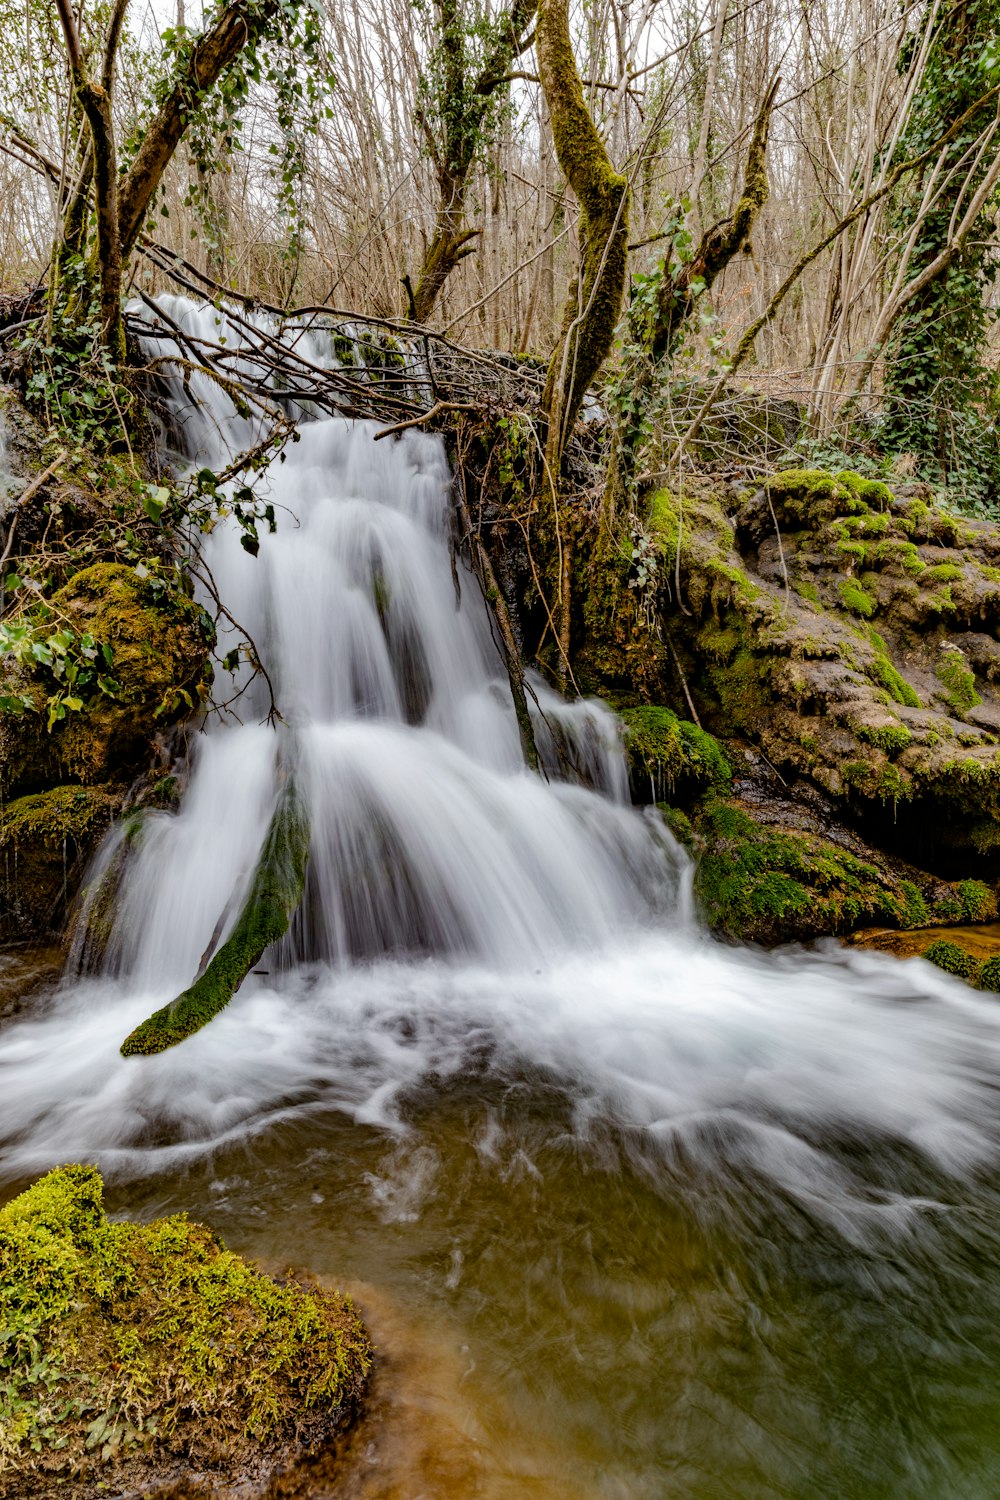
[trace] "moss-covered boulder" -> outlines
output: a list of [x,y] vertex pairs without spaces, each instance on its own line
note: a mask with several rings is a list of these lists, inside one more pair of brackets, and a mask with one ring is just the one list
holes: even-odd
[[93,786],[114,779],[129,780],[146,765],[155,733],[191,713],[206,696],[212,631],[207,615],[187,595],[158,576],[116,563],[96,563],[74,575],[50,600],[52,616],[80,638],[86,635],[109,652],[105,675],[113,685],[109,691],[94,689],[83,704],[49,729],[44,705],[54,686],[42,665],[31,671],[20,664],[6,666],[4,692],[34,699],[36,711],[0,716],[0,780],[7,796],[67,781]]
[[26,795],[0,807],[0,940],[43,937],[58,930],[87,861],[110,826],[120,807],[120,792],[114,787],[59,786],[40,793]]
[[732,781],[732,769],[717,740],[693,723],[680,718],[668,708],[656,705],[642,705],[622,710],[619,715],[625,727],[625,744],[633,796],[637,802],[666,802],[683,807],[710,790],[725,792]]
[[58,1495],[142,1493],[190,1468],[225,1484],[262,1473],[291,1450],[318,1445],[355,1412],[363,1394],[371,1357],[367,1335],[348,1299],[332,1292],[267,1277],[225,1248],[211,1231],[179,1215],[146,1225],[108,1221],[103,1210],[101,1176],[91,1167],[71,1166],[52,1172],[0,1211],[0,1496],[27,1500]]
[[709,800],[696,818],[697,894],[709,925],[735,939],[766,944],[845,933],[874,920],[895,927],[917,927],[928,920],[927,902],[917,882],[896,877],[880,862],[863,859],[846,848],[816,834],[762,823],[751,809],[735,801]]
[[677,706],[689,692],[706,727],[724,738],[740,735],[758,746],[787,782],[800,778],[834,800],[846,818],[863,818],[868,833],[922,866],[940,871],[993,869],[1000,847],[1000,527],[956,518],[931,508],[920,491],[894,496],[884,484],[854,475],[795,469],[774,476],[753,493],[738,493],[706,479],[692,481],[682,498],[662,489],[649,496],[647,525],[656,553],[657,613],[672,652],[662,696]]

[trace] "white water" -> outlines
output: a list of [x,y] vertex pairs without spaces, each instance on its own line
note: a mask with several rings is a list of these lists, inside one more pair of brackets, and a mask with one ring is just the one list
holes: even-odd
[[[484,1069],[502,1079],[552,1077],[569,1093],[580,1138],[602,1119],[638,1131],[653,1152],[730,1153],[836,1219],[859,1209],[858,1194],[818,1140],[826,1129],[903,1142],[941,1170],[963,1174],[992,1158],[997,1142],[993,1081],[1000,1073],[1000,1007],[924,965],[828,949],[772,955],[726,948],[706,937],[690,910],[688,862],[654,815],[631,810],[615,721],[599,704],[565,705],[537,685],[548,780],[522,768],[515,722],[489,619],[473,578],[450,561],[450,484],[441,444],[421,434],[375,443],[371,427],[326,419],[309,424],[268,478],[279,526],[253,559],[241,549],[235,528],[218,527],[206,556],[228,610],[249,630],[268,665],[286,725],[277,732],[261,724],[268,696],[258,680],[194,742],[192,778],[178,815],[154,814],[129,868],[104,973],[66,982],[46,1008],[0,1031],[0,1133],[7,1174],[23,1174],[62,1158],[95,1159],[123,1173],[144,1172],[286,1117],[336,1108],[391,1130],[405,1128],[407,1090]],[[131,1027],[190,981],[223,913],[236,913],[278,792],[277,758],[295,758],[311,812],[313,835],[306,903],[288,938],[208,1029],[159,1058],[122,1060],[116,1049]],[[177,411],[192,461],[219,466],[252,432],[213,385],[198,384],[199,406]],[[589,786],[560,782],[558,741]],[[214,316],[175,302],[171,311],[195,328]],[[220,654],[238,639],[222,631]],[[233,696],[223,676],[216,696]]]

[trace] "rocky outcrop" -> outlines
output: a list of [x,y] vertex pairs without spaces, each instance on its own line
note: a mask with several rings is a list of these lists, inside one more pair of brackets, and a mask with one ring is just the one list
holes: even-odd
[[669,690],[675,700],[686,690],[704,723],[723,737],[741,736],[758,748],[787,785],[821,790],[848,821],[862,822],[868,837],[941,874],[992,872],[1000,854],[1000,679],[1000,528],[951,516],[931,508],[921,492],[893,495],[885,485],[850,475],[794,470],[774,476],[752,494],[726,494],[703,482],[682,499],[662,490],[650,500],[650,531],[657,553],[657,610],[677,674]]

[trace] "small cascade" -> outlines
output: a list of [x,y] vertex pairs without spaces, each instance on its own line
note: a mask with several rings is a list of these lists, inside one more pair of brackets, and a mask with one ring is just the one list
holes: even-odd
[[[207,541],[204,557],[221,597],[262,656],[284,721],[276,730],[266,726],[268,686],[245,665],[234,679],[220,671],[214,696],[231,707],[210,717],[195,743],[190,785],[177,815],[150,814],[130,856],[101,965],[145,989],[175,992],[191,981],[204,954],[223,940],[240,908],[286,767],[293,762],[308,805],[312,836],[305,900],[268,973],[315,961],[338,965],[420,955],[504,965],[541,961],[677,911],[687,862],[657,818],[632,811],[618,721],[601,703],[566,703],[537,679],[530,686],[543,775],[529,774],[523,764],[510,690],[478,583],[452,556],[451,480],[441,440],[419,433],[377,442],[373,425],[327,417],[307,422],[262,480],[277,523],[254,558],[242,548],[236,523],[222,523]],[[220,385],[199,376],[170,411],[171,442],[184,445],[186,464],[221,469],[257,436],[253,418],[238,412]],[[193,336],[216,334],[219,314],[174,300],[168,314]],[[327,336],[302,333],[313,362],[338,357]],[[219,656],[239,641],[235,626],[221,622]],[[99,951],[82,938],[80,956]]]

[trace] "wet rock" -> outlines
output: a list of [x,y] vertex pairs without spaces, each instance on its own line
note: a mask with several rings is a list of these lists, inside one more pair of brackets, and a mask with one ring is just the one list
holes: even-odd
[[122,799],[119,787],[60,786],[19,798],[0,807],[0,940],[40,937],[59,932],[66,910],[89,858],[116,816]]
[[650,500],[650,524],[661,556],[659,605],[684,679],[706,726],[724,739],[741,734],[760,749],[784,780],[809,783],[832,800],[840,817],[862,821],[869,836],[942,876],[1000,870],[1000,662],[994,638],[1000,627],[1000,528],[935,512],[920,495],[894,498],[885,485],[853,475],[794,470],[775,476],[749,496],[730,493],[709,481],[693,482],[682,503],[664,490]]

